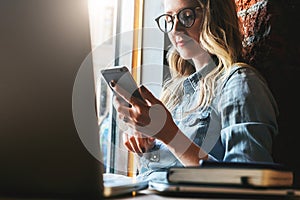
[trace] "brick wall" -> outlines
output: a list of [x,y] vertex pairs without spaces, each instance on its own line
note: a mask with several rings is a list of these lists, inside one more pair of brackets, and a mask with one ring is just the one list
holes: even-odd
[[[244,55],[247,61],[256,67],[260,67],[259,65],[264,56],[259,56],[264,52],[269,52],[269,48],[266,44],[266,41],[270,34],[270,15],[267,11],[267,0],[235,0],[238,7],[238,15],[241,21],[242,27],[241,25],[241,30],[243,33],[244,38],[243,42],[244,50]],[[257,49],[262,49],[258,52]]]
[[297,135],[300,135],[299,126],[300,122],[299,97],[299,83],[298,78],[300,74],[300,43],[299,45],[300,35],[299,27],[300,21],[300,0],[235,0],[238,10],[238,14],[241,21],[241,27],[244,37],[243,45],[244,49],[243,54],[246,61],[258,69],[266,78],[278,104],[280,113],[279,118],[279,135],[275,138],[273,150],[275,161],[285,164],[294,170],[295,180],[294,179],[295,186],[300,187],[300,157],[298,153],[300,150],[300,141]]
[[[290,67],[298,67],[300,63],[299,59],[300,51],[298,39],[300,31],[298,30],[299,18],[298,10],[299,6],[299,0],[235,0],[238,10],[238,14],[242,25],[241,29],[244,34],[244,39],[243,43],[244,47],[244,55],[247,61],[263,71],[270,68],[274,69],[273,64],[279,65],[279,64],[288,62]],[[271,62],[269,58],[276,59]]]

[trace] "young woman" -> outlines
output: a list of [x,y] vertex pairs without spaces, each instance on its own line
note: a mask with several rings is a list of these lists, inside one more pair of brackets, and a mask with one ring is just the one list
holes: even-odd
[[114,104],[120,118],[133,130],[133,134],[124,134],[124,143],[128,150],[139,154],[141,158],[142,171],[168,167],[176,165],[191,166],[199,165],[200,160],[209,160],[239,162],[272,162],[272,138],[277,132],[277,105],[264,79],[251,67],[241,61],[242,43],[234,0],[164,0],[165,13],[158,17],[156,21],[160,30],[168,34],[172,47],[168,54],[168,59],[172,78],[165,83],[163,90],[163,94],[160,100],[156,98],[143,86],[138,89],[146,101],[145,103],[133,97],[129,98],[118,83],[111,83],[115,90],[130,103],[130,107],[125,106],[119,97],[115,97]]

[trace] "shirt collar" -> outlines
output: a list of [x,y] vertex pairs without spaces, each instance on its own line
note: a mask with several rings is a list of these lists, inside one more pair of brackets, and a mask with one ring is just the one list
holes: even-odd
[[199,88],[199,84],[198,84],[201,78],[204,77],[213,70],[216,66],[214,62],[212,61],[206,65],[199,70],[192,74],[188,77],[186,79],[183,83],[183,85],[185,93],[190,93],[194,92]]

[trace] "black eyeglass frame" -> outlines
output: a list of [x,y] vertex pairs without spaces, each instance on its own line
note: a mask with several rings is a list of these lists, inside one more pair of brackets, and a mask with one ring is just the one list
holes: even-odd
[[[196,10],[202,7],[196,6],[198,7],[196,7],[187,7],[182,9],[173,15],[167,14],[166,13],[161,15],[156,18],[155,19],[156,22],[160,30],[165,33],[168,33],[172,31],[174,26],[174,20],[176,16],[178,20],[179,24],[186,28],[189,28],[193,26],[195,22],[196,18]],[[194,19],[192,24],[188,26],[184,25],[178,17],[179,14],[183,11],[185,10],[191,10],[194,16]],[[159,19],[165,16],[169,16],[171,19],[172,25],[169,31],[164,31],[161,27],[159,23]]]

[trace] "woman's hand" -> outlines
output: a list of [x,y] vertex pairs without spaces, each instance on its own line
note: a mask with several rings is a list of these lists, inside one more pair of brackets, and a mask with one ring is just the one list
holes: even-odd
[[[117,84],[112,84],[112,86],[118,95],[114,96],[114,106],[118,113],[118,117],[124,121],[129,126],[135,131],[143,134],[148,137],[157,138],[167,145],[170,151],[186,166],[198,166],[201,159],[204,160],[208,159],[208,154],[183,133],[180,130],[174,122],[170,113],[163,104],[163,103],[153,96],[152,93],[143,86],[139,87],[139,91],[145,100],[145,101],[136,98],[126,92]],[[132,138],[131,141],[134,147],[135,146],[137,151],[142,152],[136,144],[137,141]],[[131,105],[130,106],[124,104],[124,100]],[[122,103],[122,98],[124,99]]]
[[135,132],[132,134],[123,133],[123,142],[126,148],[130,151],[134,153],[141,154],[147,152],[153,148],[155,144],[155,138],[143,136],[140,132]]
[[[159,139],[166,143],[172,140],[172,138],[177,134],[178,128],[174,122],[170,113],[165,107],[161,101],[154,97],[152,93],[143,86],[139,87],[139,91],[145,100],[145,102],[139,99],[134,97],[126,91],[119,85],[115,83],[110,84],[114,89],[118,95],[115,96],[113,104],[117,111],[118,117],[134,130],[141,133],[146,136]],[[131,105],[129,106],[124,104],[124,100]]]

